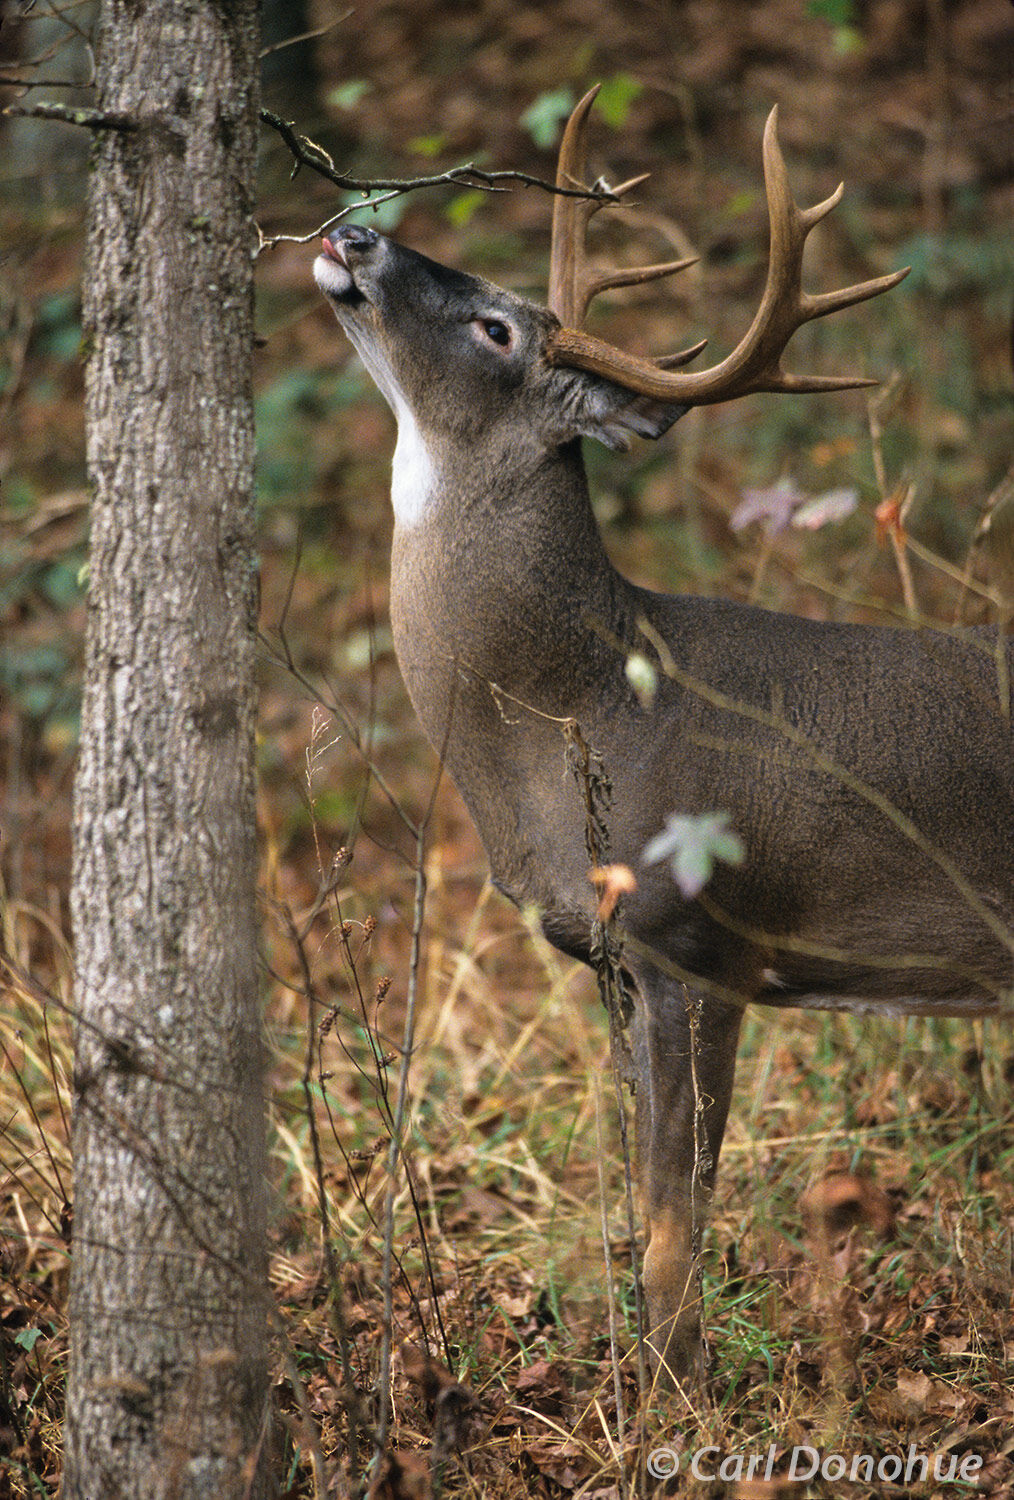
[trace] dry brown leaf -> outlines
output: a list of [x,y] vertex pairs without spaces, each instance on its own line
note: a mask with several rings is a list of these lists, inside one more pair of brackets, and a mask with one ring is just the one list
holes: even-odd
[[605,922],[609,921],[621,897],[636,890],[637,880],[630,867],[621,863],[593,868],[589,873],[589,881],[601,892],[597,914],[599,920]]
[[969,1331],[965,1331],[954,1336],[940,1335],[939,1345],[941,1353],[952,1356],[967,1353],[971,1342]]
[[561,1410],[570,1390],[566,1377],[565,1368],[561,1362],[540,1359],[520,1371],[514,1383],[515,1394],[526,1404],[546,1413],[555,1414]]
[[553,1444],[542,1442],[533,1443],[525,1447],[526,1457],[543,1473],[563,1489],[573,1490],[589,1476],[591,1469],[586,1450],[581,1444],[569,1441]]
[[931,1378],[921,1372],[902,1370],[897,1375],[897,1391],[904,1404],[914,1411],[921,1412],[925,1407],[933,1391],[934,1383]]
[[442,1457],[470,1446],[481,1423],[481,1408],[476,1397],[468,1388],[457,1381],[443,1365],[416,1345],[404,1344],[400,1350],[403,1367],[407,1376],[421,1387],[425,1401],[432,1408],[434,1456]]
[[851,1172],[832,1172],[806,1190],[801,1199],[801,1210],[810,1227],[829,1238],[836,1237],[856,1225],[865,1225],[884,1235],[893,1227],[894,1211],[888,1196],[865,1175]]
[[368,1500],[431,1500],[432,1492],[430,1465],[428,1459],[422,1454],[411,1452],[385,1454],[372,1481],[368,1494]]

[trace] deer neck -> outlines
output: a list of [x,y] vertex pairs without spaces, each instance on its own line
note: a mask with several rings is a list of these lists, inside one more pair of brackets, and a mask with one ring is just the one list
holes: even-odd
[[591,508],[577,444],[519,467],[516,450],[509,465],[490,454],[450,468],[432,463],[433,488],[413,525],[397,516],[392,553],[391,618],[399,664],[419,719],[467,803],[488,852],[496,879],[517,901],[548,899],[540,885],[554,871],[553,900],[559,901],[561,886],[574,886],[574,901],[585,900],[587,856],[578,837],[573,871],[561,879],[560,866],[575,823],[581,828],[578,792],[565,771],[566,722],[575,719],[590,738],[609,709],[609,681],[623,689],[622,658],[608,642],[610,635],[627,636],[636,612],[628,596],[633,592],[608,561]]
[[533,454],[528,464],[519,466],[517,450],[503,456],[487,451],[449,465],[427,448],[422,468],[429,487],[425,499],[407,495],[404,475],[395,474],[396,521],[392,557],[392,616],[399,659],[427,731],[433,736],[432,712],[444,713],[444,704],[430,704],[430,696],[448,691],[450,676],[468,674],[528,701],[541,713],[577,713],[583,705],[582,690],[588,677],[589,635],[598,624],[600,639],[624,628],[626,584],[608,561],[591,508],[583,466],[577,444],[549,454]]

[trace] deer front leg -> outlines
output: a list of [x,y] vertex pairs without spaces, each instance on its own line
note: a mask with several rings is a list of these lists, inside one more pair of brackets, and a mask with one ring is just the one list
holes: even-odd
[[636,1118],[640,1182],[648,1224],[648,1242],[643,1265],[643,1282],[647,1306],[647,1344],[653,1371],[662,1384],[699,1383],[703,1373],[699,1257],[701,1233],[709,1204],[733,1086],[736,1046],[743,1011],[672,982],[642,986],[634,1032],[634,1059],[637,1079]]

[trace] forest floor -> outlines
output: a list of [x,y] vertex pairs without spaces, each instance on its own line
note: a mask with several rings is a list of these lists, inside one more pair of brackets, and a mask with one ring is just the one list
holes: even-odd
[[[628,1494],[915,1496],[1014,1493],[1014,1049],[1008,1024],[754,1012],[748,1016],[704,1263],[713,1362],[706,1397],[674,1406],[638,1393],[633,1241],[606,1024],[591,976],[559,955],[490,888],[475,832],[414,722],[393,658],[386,612],[391,420],[310,283],[311,246],[283,242],[260,258],[257,371],[263,628],[259,803],[265,1017],[271,1121],[271,1279],[279,1314],[275,1373],[285,1497],[342,1494],[369,1455],[387,1294],[395,1340],[391,1454],[373,1492],[397,1500],[433,1495],[621,1500]],[[592,81],[607,82],[592,149],[613,180],[653,171],[625,230],[603,229],[609,252],[636,261],[699,252],[702,265],[673,289],[618,293],[592,323],[597,332],[652,353],[682,346],[703,330],[723,353],[745,328],[763,282],[765,227],[759,141],[767,108],[780,101],[782,140],[798,199],[816,203],[844,177],[848,193],[814,248],[811,284],[829,288],[912,264],[902,289],[798,337],[793,368],[870,371],[885,380],[879,397],[762,398],[692,413],[664,444],[619,457],[588,452],[597,509],[612,555],[627,574],[653,587],[746,599],[822,619],[974,621],[992,617],[971,539],[1011,464],[1012,9],[1002,0],[779,0],[765,5],[602,0],[461,4],[381,0],[315,41],[315,91],[281,77],[268,99],[361,176],[420,175],[468,160],[550,176],[559,115]],[[17,168],[13,135],[0,214],[0,939],[8,968],[0,1014],[0,1500],[57,1493],[72,1190],[67,1129],[71,1079],[70,812],[83,629],[86,520],[80,313],[81,172],[40,135],[38,169]],[[432,256],[542,297],[550,209],[533,188],[494,198],[458,187],[387,204],[382,225]],[[304,171],[291,183],[283,145],[265,129],[261,221],[266,234],[306,235],[334,209],[334,190]],[[387,1288],[382,1268],[388,1142],[408,996],[416,1002],[405,1150],[394,1208],[395,1272]],[[781,483],[814,503],[809,524],[729,526],[748,491],[775,507]],[[893,1476],[912,1450],[938,1459],[943,1479]],[[886,1463],[880,1479],[846,1475],[855,1455]],[[855,502],[842,520],[824,497],[845,490]],[[340,7],[317,0],[317,23],[336,22]]]

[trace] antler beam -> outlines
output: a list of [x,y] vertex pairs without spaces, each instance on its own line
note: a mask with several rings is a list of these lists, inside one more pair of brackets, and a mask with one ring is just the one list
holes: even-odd
[[[602,205],[601,201],[559,197],[554,198],[549,285],[549,306],[565,328],[578,328],[583,321],[591,300],[602,291],[642,283],[679,272],[696,263],[696,257],[633,268],[602,271],[589,266],[586,255],[585,236],[589,220]],[[556,185],[565,188],[581,187],[585,171],[588,115],[601,86],[596,84],[579,102],[572,112],[564,132],[558,159]],[[649,174],[641,174],[612,189],[613,197],[619,198],[645,181]]]
[[[839,290],[813,295],[802,291],[802,258],[807,235],[840,201],[843,185],[823,202],[803,210],[793,199],[777,135],[777,106],[773,107],[764,131],[763,158],[771,232],[767,279],[762,299],[749,331],[726,359],[710,369],[691,373],[660,368],[659,361],[635,357],[572,326],[563,326],[552,338],[546,354],[551,363],[601,374],[638,393],[691,405],[711,404],[759,391],[807,392],[840,390],[877,384],[874,380],[856,376],[792,375],[781,368],[781,359],[791,335],[806,322],[874,297],[896,286],[908,273],[908,268]],[[584,311],[603,279],[586,275],[581,254],[567,241],[560,271],[554,264],[553,309],[566,325],[559,309]],[[575,109],[561,147],[560,168],[570,181],[577,164],[572,152],[583,147],[584,127],[594,90]],[[575,199],[554,208],[554,255],[556,248],[556,219],[569,213],[576,227]],[[576,116],[584,110],[569,144],[567,138]],[[649,267],[644,270],[664,275],[668,269]],[[577,203],[587,223],[587,205]]]

